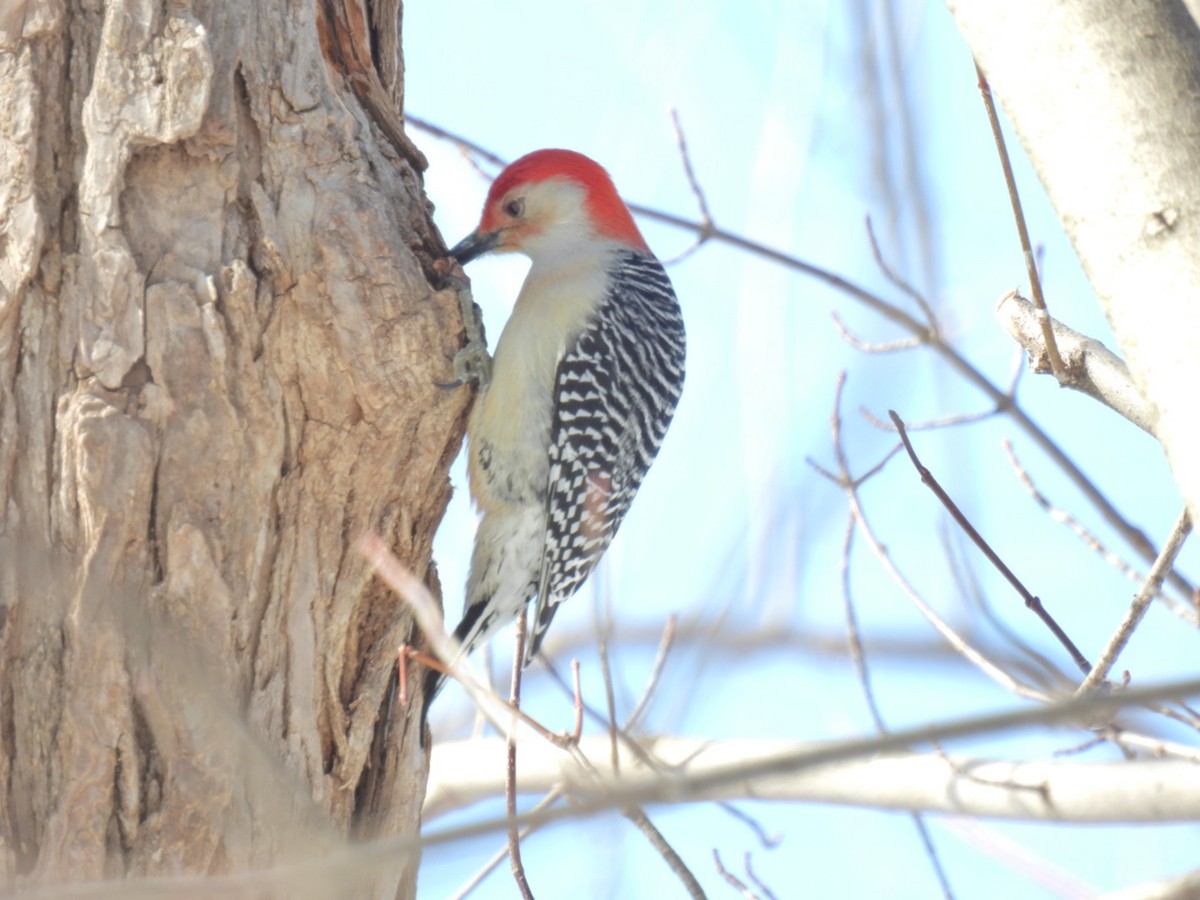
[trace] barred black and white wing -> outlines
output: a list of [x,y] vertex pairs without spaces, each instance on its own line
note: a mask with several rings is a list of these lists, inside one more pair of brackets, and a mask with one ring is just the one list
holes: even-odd
[[549,452],[546,534],[535,614],[525,662],[534,656],[559,604],[578,590],[613,539],[659,449],[680,398],[684,379],[685,335],[680,307],[665,271],[657,258],[623,250],[614,262],[604,298],[591,321],[560,361],[556,371]]

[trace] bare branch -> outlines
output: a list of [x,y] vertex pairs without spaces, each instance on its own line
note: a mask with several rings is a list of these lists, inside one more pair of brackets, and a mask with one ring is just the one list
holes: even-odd
[[1033,647],[1025,637],[1012,628],[995,610],[987,594],[980,584],[967,549],[963,544],[961,531],[944,522],[940,526],[942,543],[951,574],[962,595],[978,609],[991,629],[1019,653],[1020,657],[1011,661],[1011,665],[1046,690],[1052,691],[1056,686],[1066,684],[1069,680],[1054,662]]
[[[1050,698],[1045,694],[1020,681],[982,652],[974,647],[943,619],[925,600],[899,569],[887,548],[879,540],[871,527],[860,502],[856,484],[842,485],[845,491],[853,513],[872,551],[889,575],[923,615],[953,649],[995,682],[1017,695],[1046,702]],[[831,479],[837,482],[836,476],[829,475]]]
[[671,648],[673,644],[678,618],[677,614],[671,614],[668,619],[663,631],[651,672],[641,698],[636,707],[626,720],[625,727],[626,732],[635,730],[654,696]]
[[975,67],[980,90],[999,155],[1018,233],[1020,243],[1034,299],[1037,317],[1052,371],[1061,383],[1066,376],[1064,366],[1056,345],[1054,334],[1049,325],[1049,318],[1039,274],[1014,176],[990,86],[980,66],[976,62]]
[[674,265],[690,256],[712,237],[714,232],[714,225],[705,194],[694,171],[685,136],[676,109],[672,108],[670,112],[677,145],[686,177],[697,203],[701,218],[696,240],[688,247],[669,260],[664,261],[664,265]]
[[913,349],[922,345],[922,341],[916,337],[910,337],[888,342],[869,342],[852,333],[841,317],[836,311],[831,311],[831,317],[841,337],[852,346],[864,352],[880,354],[902,351]]
[[729,802],[721,802],[717,804],[721,810],[751,830],[763,848],[768,849],[774,849],[782,843],[783,835],[778,833],[769,835],[762,823],[752,816],[739,809]]
[[1170,570],[1186,539],[1192,530],[1192,523],[1186,507],[1181,514],[1141,589],[1136,596],[1125,618],[1121,623],[1095,666],[1080,686],[1077,693],[1082,694],[1091,691],[1103,682],[1112,666],[1137,627],[1154,597],[1161,589],[1166,572]]
[[[491,857],[453,896],[453,900],[463,900],[493,871],[509,856],[509,849],[506,841],[504,846]],[[550,792],[533,807],[533,812],[538,812],[551,806],[562,796],[560,791],[555,790]],[[528,825],[521,829],[520,839],[524,840],[538,826]]]
[[713,861],[719,875],[743,897],[747,900],[762,900],[747,885],[726,869],[721,860],[718,850],[715,847],[712,851]]
[[1017,577],[973,526],[932,474],[919,460],[905,430],[904,423],[894,411],[889,410],[889,414],[898,429],[906,450],[923,483],[930,488],[963,531],[968,535],[993,565],[1009,582],[1022,598],[1025,603],[1047,626],[1068,652],[1085,676],[1092,670],[1092,666],[1057,622],[1048,612],[1038,597],[1031,594]]
[[1170,758],[1189,761],[1193,764],[1200,764],[1200,748],[1164,740],[1158,737],[1136,733],[1116,725],[1110,725],[1099,732],[1101,739],[1109,741],[1131,754],[1134,750],[1144,752],[1155,758]]
[[[840,570],[840,578],[848,639],[854,664],[867,705],[876,728],[881,733],[886,733],[887,728],[873,691],[866,659],[861,642],[850,579],[850,562],[853,550],[853,541],[856,530],[856,514],[852,511],[848,517],[843,542]],[[831,417],[831,431],[841,480],[845,485],[852,482],[842,435],[841,403],[845,380],[844,371],[838,378]],[[953,897],[949,881],[925,821],[919,812],[911,811],[910,816],[930,863],[946,897]]]
[[[866,657],[862,645],[854,603],[850,577],[850,566],[856,522],[854,515],[847,517],[847,525],[844,537],[840,571],[848,640],[859,681],[871,716],[877,730],[884,734],[887,729],[872,687]],[[912,811],[910,817],[945,896],[953,897],[948,878],[924,818],[920,812]],[[840,395],[835,402],[835,422],[840,424],[840,415],[836,411],[840,406]],[[841,443],[840,427],[835,424],[834,433],[836,443]],[[850,473],[843,471],[843,477],[848,478]],[[844,455],[839,453],[839,460]]]
[[446,631],[438,604],[429,591],[391,552],[377,535],[368,532],[358,541],[358,548],[379,575],[409,606],[430,647],[445,666],[448,673],[462,684],[480,712],[501,732],[507,734],[512,716],[512,708],[487,687],[484,679],[474,672],[461,653],[461,648],[451,635]]
[[[570,758],[544,742],[530,741],[520,755],[519,783],[523,791],[537,793],[561,786],[565,794],[586,798],[642,796],[645,802],[666,795],[690,800],[761,799],[828,803],[1028,821],[1089,822],[1182,822],[1200,818],[1200,768],[1191,761],[1082,762],[1075,759],[1040,762],[991,761],[932,753],[856,754],[856,759],[781,769],[781,762],[815,754],[835,758],[846,744],[805,745],[775,741],[664,738],[646,741],[646,749],[671,772],[666,777],[630,754],[623,755],[620,777],[603,773],[610,748],[606,735],[584,736],[580,750],[597,768],[583,772]],[[504,778],[478,761],[496,756],[500,738],[478,741],[445,743],[435,748],[430,773],[430,796],[450,785],[458,807],[503,794]],[[860,743],[918,742],[909,731]],[[426,820],[450,809],[441,802],[426,809]],[[1045,712],[1045,707],[1030,707],[1031,712]]]
[[619,749],[618,734],[620,730],[616,720],[615,701],[615,692],[608,657],[608,639],[611,626],[610,621],[601,636],[599,647],[599,654],[605,691],[608,733],[611,749],[610,764],[614,773],[619,772]]
[[979,822],[957,817],[947,817],[940,822],[941,827],[949,830],[984,854],[998,861],[1004,869],[1020,876],[1043,889],[1039,894],[1069,900],[1085,900],[1093,897],[1095,889],[1069,871],[1050,861],[1025,844]]
[[472,155],[483,159],[491,164],[501,168],[507,165],[507,161],[498,155],[478,144],[467,139],[462,136],[444,129],[429,121],[405,112],[406,123],[436,137],[455,144]]
[[938,332],[938,324],[932,308],[925,296],[897,273],[884,258],[874,230],[872,219],[868,216],[865,221],[867,233],[873,257],[877,265],[891,284],[914,301],[924,314],[931,329]]
[[[625,776],[601,796],[594,793],[576,803],[528,812],[518,818],[521,826],[582,818],[637,802],[677,802],[753,788],[757,796],[789,783],[796,792],[796,779],[763,780],[802,771],[812,787],[830,802],[843,802],[838,794],[864,796],[855,786],[873,784],[871,776],[882,776],[892,792],[916,786],[925,773],[893,767],[886,757],[873,758],[927,742],[1007,732],[1032,725],[1069,722],[1105,710],[1200,694],[1200,678],[1120,692],[1097,693],[1049,705],[947,722],[934,726],[896,731],[890,735],[797,749],[794,745],[740,742],[724,745],[701,740],[686,741],[669,755],[669,741],[650,745],[665,760],[698,767],[686,777],[633,779],[634,755],[624,765]],[[1193,821],[1200,817],[1200,765],[1157,761],[1142,763],[1081,764],[1072,762],[1031,764],[993,763],[981,770],[961,761],[959,765],[991,778],[1023,783],[1047,782],[1056,807],[1046,810],[1014,805],[1012,792],[975,797],[981,786],[945,781],[929,792],[931,800],[951,812],[1027,819],[1043,815],[1076,821]],[[503,833],[509,825],[508,817],[497,817],[421,836],[402,835],[332,848],[326,853],[262,870],[224,875],[165,877],[122,882],[122,895],[140,900],[197,900],[214,896],[257,896],[267,889],[335,893],[377,872],[395,867],[399,855],[477,835]],[[35,888],[21,891],[21,900],[106,900],[113,895],[110,881]],[[471,760],[453,759],[456,744],[444,744],[434,749],[430,782],[432,793],[444,784],[448,767],[457,783]],[[523,768],[553,753],[560,760],[567,758],[539,740],[520,756]],[[489,742],[493,756],[504,743],[498,738],[467,743],[474,753]],[[896,797],[902,808],[921,808],[922,797]],[[596,737],[587,749],[601,755],[607,751],[607,739]],[[949,778],[944,762],[930,755],[920,758]],[[521,770],[522,784],[534,782],[534,771]],[[857,770],[830,764],[860,760]],[[839,771],[848,774],[840,783],[831,776]]]
[[[906,423],[905,428],[909,431],[935,430],[976,423],[993,417],[1001,412],[1002,408],[994,408],[989,410],[958,414],[939,418]],[[865,407],[860,407],[859,411],[861,416],[872,425],[882,430],[897,433],[898,431],[894,423],[881,419]]]
[[623,815],[633,823],[643,834],[681,881],[690,896],[694,898],[702,898],[706,896],[698,881],[682,859],[640,807],[632,807],[623,811]]
[[[1019,479],[1029,492],[1034,501],[1055,521],[1065,525],[1088,547],[1098,554],[1107,563],[1133,581],[1142,582],[1145,576],[1106,546],[1090,531],[1070,513],[1052,503],[1036,486],[1028,472],[1016,456],[1011,443],[1006,438],[1002,445]],[[1186,606],[1170,595],[1160,592],[1159,596],[1175,614],[1194,626],[1200,627],[1200,615],[1195,607]]]
[[744,855],[744,866],[746,874],[750,880],[759,890],[765,900],[777,900],[776,896],[757,876],[752,867],[751,861],[752,857],[748,850]]
[[[505,791],[506,809],[510,822],[508,830],[508,852],[513,876],[521,896],[527,900],[533,900],[533,894],[527,880],[520,852],[521,830],[516,823],[517,809],[517,746],[514,727],[510,730],[506,745]],[[523,608],[516,619],[515,641],[512,671],[510,702],[515,711],[520,705],[521,683],[527,633],[527,612]]]
[[[1124,362],[1101,342],[1075,331],[1057,320],[1049,317],[1048,323],[1062,357],[1063,372],[1057,375],[1060,384],[1096,399],[1149,434],[1153,435],[1152,418]],[[1003,329],[1029,353],[1032,371],[1043,372],[1048,371],[1047,350],[1039,314],[1034,304],[1013,291],[1003,295],[996,308],[997,317]]]
[[670,113],[678,147],[686,175],[701,214],[701,241],[707,240],[706,235],[711,229],[713,222],[705,194],[698,181],[690,156],[685,136],[680,121],[677,109],[672,108]]

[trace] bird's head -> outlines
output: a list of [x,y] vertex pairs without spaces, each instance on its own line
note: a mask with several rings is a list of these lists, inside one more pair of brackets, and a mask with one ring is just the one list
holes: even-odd
[[606,170],[585,155],[569,150],[549,149],[532,152],[507,166],[491,185],[478,228],[448,252],[463,264],[488,252],[521,252],[535,260],[568,258],[592,248],[624,246],[648,252],[647,246]]

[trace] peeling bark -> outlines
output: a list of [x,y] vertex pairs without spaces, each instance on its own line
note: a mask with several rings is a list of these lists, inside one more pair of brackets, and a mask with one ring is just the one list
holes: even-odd
[[[403,138],[397,5],[242,3],[117,0],[102,5],[30,0],[0,14],[0,883],[13,885],[156,875],[232,873],[310,857],[349,836],[417,830],[426,766],[405,710],[393,710],[388,747],[378,747],[396,646],[409,636],[409,621],[355,552],[354,541],[368,529],[385,535],[403,561],[431,582],[431,538],[449,497],[448,466],[458,450],[469,393],[443,390],[463,336],[455,293],[434,289],[433,262],[444,249],[422,194],[420,154]],[[321,51],[330,10],[360,29],[341,36],[366,81]],[[415,868],[399,864],[381,892],[414,892]],[[390,56],[370,67],[373,46]]]

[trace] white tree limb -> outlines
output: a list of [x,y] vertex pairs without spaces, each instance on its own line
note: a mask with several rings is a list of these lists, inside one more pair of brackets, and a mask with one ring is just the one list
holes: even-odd
[[[1200,767],[1192,763],[1162,760],[1106,763],[986,761],[928,753],[904,753],[844,761],[787,774],[777,774],[709,788],[692,799],[717,800],[750,799],[832,803],[874,808],[916,810],[1001,819],[1087,823],[1182,821],[1200,819]],[[573,756],[543,741],[523,742],[518,757],[518,786],[522,792],[545,793],[557,788],[576,796],[596,796],[619,783],[623,790],[644,782],[648,793],[664,779],[697,779],[740,763],[755,764],[804,750],[806,745],[776,741],[663,738],[646,741],[646,749],[664,765],[657,772],[623,746],[618,779],[611,777],[611,743],[605,734],[582,739],[579,750],[592,767],[578,765]],[[504,741],[497,738],[441,744],[433,751],[424,816],[426,822],[449,811],[504,794]]]

